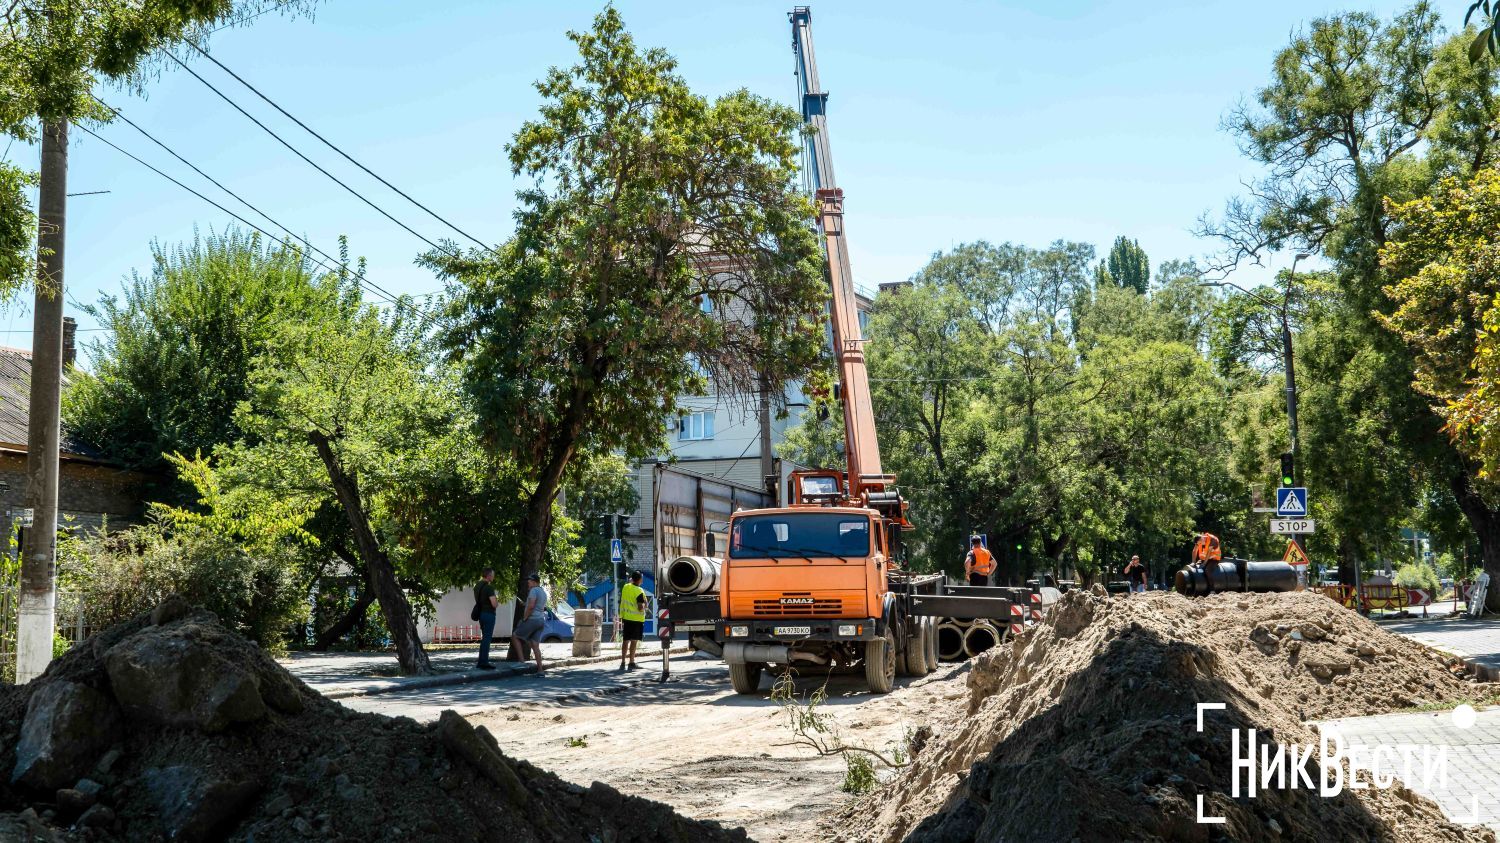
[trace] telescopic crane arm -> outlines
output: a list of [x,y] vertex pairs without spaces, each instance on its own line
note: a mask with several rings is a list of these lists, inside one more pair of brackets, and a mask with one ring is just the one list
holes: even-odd
[[804,173],[817,207],[819,228],[825,240],[826,262],[832,292],[830,310],[834,354],[838,365],[844,416],[849,498],[864,499],[869,492],[883,498],[894,479],[882,473],[880,457],[857,304],[844,229],[843,192],[837,187],[833,172],[825,112],[828,94],[820,89],[808,7],[795,7],[790,16],[804,121],[813,129],[804,142]]

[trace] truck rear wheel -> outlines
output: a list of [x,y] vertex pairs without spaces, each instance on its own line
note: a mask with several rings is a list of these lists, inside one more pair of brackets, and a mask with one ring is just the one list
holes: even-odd
[[743,694],[755,694],[759,688],[763,665],[759,663],[747,663],[729,663],[728,667],[732,686],[736,693]]
[[896,651],[894,634],[888,630],[884,637],[866,641],[864,653],[864,665],[867,687],[871,693],[882,694],[890,692],[894,686],[896,659]]
[[924,619],[917,619],[916,623],[911,624],[904,646],[905,675],[916,677],[925,676],[929,671],[926,660],[926,650],[927,628]]
[[937,642],[937,618],[928,617],[923,619],[925,628],[926,664],[929,673],[938,670],[939,660]]

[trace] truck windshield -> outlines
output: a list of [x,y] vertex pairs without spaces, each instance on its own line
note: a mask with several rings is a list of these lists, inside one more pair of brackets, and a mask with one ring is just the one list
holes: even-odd
[[735,520],[731,538],[730,558],[845,557],[866,557],[870,551],[870,520],[856,515],[820,512],[745,515]]

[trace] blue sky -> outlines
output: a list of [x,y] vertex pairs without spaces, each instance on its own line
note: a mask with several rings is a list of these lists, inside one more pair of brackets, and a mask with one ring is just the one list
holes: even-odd
[[[838,181],[844,189],[854,273],[861,286],[908,278],[935,252],[975,239],[1042,245],[1059,238],[1093,243],[1102,253],[1119,233],[1138,239],[1155,262],[1204,254],[1214,247],[1189,233],[1199,214],[1220,207],[1255,170],[1218,125],[1226,110],[1266,81],[1271,55],[1312,17],[1350,8],[1388,15],[1407,4],[1391,2],[1076,2],[839,2],[813,3],[813,26]],[[381,175],[480,238],[495,243],[509,235],[517,186],[504,160],[504,143],[539,104],[532,83],[550,67],[574,60],[565,30],[587,28],[601,3],[566,0],[327,0],[311,20],[265,16],[248,27],[216,33],[210,47],[221,61]],[[330,253],[346,234],[354,254],[368,258],[370,279],[395,292],[421,294],[441,288],[413,259],[427,247],[303,163],[184,72],[173,68],[151,83],[145,99],[117,90],[99,94],[214,177]],[[225,215],[76,130],[70,158],[70,192],[111,191],[70,200],[67,284],[73,300],[86,303],[118,290],[132,271],[148,272],[151,240],[172,244],[231,223]],[[786,2],[624,2],[616,4],[640,44],[669,49],[693,89],[711,96],[741,87],[792,104],[796,95]],[[456,235],[342,161],[203,60],[193,67],[312,157],[430,239]],[[121,122],[97,131],[224,204],[236,205]],[[30,313],[23,303],[0,314],[0,345],[30,347]],[[36,150],[15,143],[8,157],[34,165]],[[1446,0],[1449,23],[1455,25],[1467,2]],[[69,304],[85,330],[94,322]]]

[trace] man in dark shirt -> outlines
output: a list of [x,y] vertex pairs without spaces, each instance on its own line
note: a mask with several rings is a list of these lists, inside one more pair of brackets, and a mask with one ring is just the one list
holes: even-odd
[[1123,572],[1131,586],[1131,592],[1146,592],[1147,571],[1146,567],[1140,560],[1139,555],[1133,555]]
[[496,612],[498,605],[498,599],[493,584],[495,573],[493,567],[486,567],[482,572],[482,578],[474,588],[475,606],[478,612],[478,619],[481,631],[477,668],[484,670],[493,670],[497,668],[489,661],[489,653],[496,621]]

